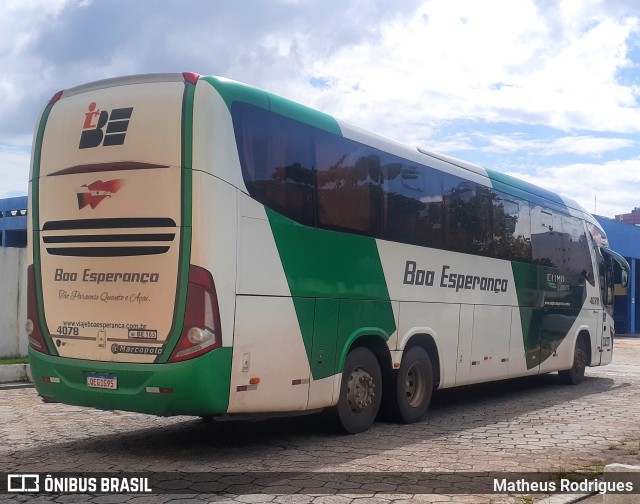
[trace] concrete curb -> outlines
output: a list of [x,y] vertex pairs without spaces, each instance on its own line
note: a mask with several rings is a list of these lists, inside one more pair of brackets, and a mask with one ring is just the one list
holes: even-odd
[[[604,475],[606,480],[608,473],[614,477],[611,479],[615,481],[615,474],[626,474],[630,477],[637,476],[634,478],[637,490],[637,487],[638,476],[640,476],[640,466],[636,465],[632,465],[613,463],[605,466],[604,471]],[[612,494],[608,493],[604,495],[603,503],[608,504],[632,504],[638,502],[638,495],[628,494]]]
[[[599,494],[595,493],[589,494],[576,494],[554,495],[547,498],[536,501],[536,504],[572,504],[581,502],[585,503],[600,504],[635,504],[638,500],[638,495],[631,493],[622,494],[612,493]],[[614,475],[609,481],[616,481],[615,474],[619,474],[628,475],[629,481],[633,480],[637,489],[637,483],[640,476],[640,466],[613,463],[605,466],[603,476],[599,479],[607,481],[607,475]],[[638,477],[633,476],[638,474]]]
[[582,501],[593,494],[557,494],[534,502],[537,504],[573,504]]
[[4,364],[0,366],[0,383],[21,382],[33,382],[30,367],[28,364]]

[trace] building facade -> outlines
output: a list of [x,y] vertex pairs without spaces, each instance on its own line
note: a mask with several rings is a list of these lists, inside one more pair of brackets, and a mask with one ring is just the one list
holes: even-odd
[[26,317],[27,249],[27,196],[19,197],[0,199],[0,307],[0,357],[23,356],[27,354],[28,341],[24,327]]
[[615,218],[617,220],[629,224],[640,225],[640,207],[636,207],[629,213],[616,215]]
[[0,199],[0,247],[9,247],[24,248],[27,244],[27,196]]

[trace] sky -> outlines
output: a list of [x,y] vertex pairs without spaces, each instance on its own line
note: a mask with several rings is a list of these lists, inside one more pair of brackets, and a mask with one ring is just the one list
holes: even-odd
[[0,198],[26,195],[32,138],[39,112],[56,91],[99,79],[142,73],[189,71],[239,80],[315,108],[401,142],[455,156],[521,178],[578,201],[590,212],[612,217],[640,206],[640,9],[634,0],[117,0],[0,0]]

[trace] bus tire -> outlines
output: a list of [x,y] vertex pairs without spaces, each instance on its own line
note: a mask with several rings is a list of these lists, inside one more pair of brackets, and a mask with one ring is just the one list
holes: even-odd
[[382,380],[380,366],[374,354],[368,349],[364,347],[359,347],[352,350],[347,356],[344,367],[339,400],[335,411],[340,429],[349,434],[354,434],[368,430],[373,424],[379,410],[382,396]]
[[429,355],[422,347],[416,346],[407,351],[403,356],[400,369],[395,375],[395,383],[392,382],[387,390],[391,391],[391,396],[385,401],[389,418],[402,423],[414,423],[422,419],[426,413],[430,403],[434,386],[433,369]]
[[574,359],[572,368],[558,372],[560,380],[562,383],[570,385],[576,385],[581,383],[584,379],[587,362],[587,350],[583,337],[579,337],[576,343],[574,354]]

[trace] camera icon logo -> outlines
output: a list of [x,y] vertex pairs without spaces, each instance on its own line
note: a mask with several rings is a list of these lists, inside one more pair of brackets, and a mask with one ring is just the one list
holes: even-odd
[[39,482],[40,476],[37,474],[9,474],[7,477],[7,492],[39,492]]

